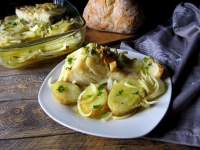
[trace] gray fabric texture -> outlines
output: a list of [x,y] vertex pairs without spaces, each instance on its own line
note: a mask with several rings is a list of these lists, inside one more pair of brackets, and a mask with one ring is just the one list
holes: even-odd
[[176,7],[172,16],[171,23],[166,26],[159,26],[154,30],[133,41],[122,42],[120,46],[121,49],[126,49],[136,51],[153,57],[166,66],[170,75],[172,79],[173,88],[173,92],[170,109],[165,117],[155,130],[150,133],[147,138],[169,142],[194,146],[200,147],[200,9],[194,5],[190,3],[181,3]]

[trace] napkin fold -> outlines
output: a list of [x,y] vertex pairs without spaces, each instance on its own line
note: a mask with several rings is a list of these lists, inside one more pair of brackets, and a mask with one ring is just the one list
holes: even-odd
[[173,89],[173,93],[171,102],[171,106],[166,116],[156,129],[149,134],[147,138],[174,143],[200,147],[200,9],[194,5],[190,3],[181,3],[176,7],[174,11],[169,25],[163,26],[159,26],[155,29],[139,38],[134,41],[130,41],[122,42],[120,46],[121,49],[133,50],[153,57],[166,66],[169,72],[172,79]]

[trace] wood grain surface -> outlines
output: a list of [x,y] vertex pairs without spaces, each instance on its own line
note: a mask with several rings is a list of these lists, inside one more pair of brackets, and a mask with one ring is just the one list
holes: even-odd
[[87,28],[86,31],[86,42],[93,42],[101,44],[112,44],[117,42],[120,41],[129,39],[134,38],[134,35],[132,34],[122,34],[107,32],[99,31]]
[[36,66],[29,69],[19,70],[13,70],[0,67],[0,150],[55,150],[64,149],[77,150],[81,149],[102,150],[106,149],[107,150],[124,150],[128,149],[139,150],[146,150],[150,149],[155,150],[190,150],[197,149],[191,147],[172,144],[160,142],[155,142],[147,140],[142,139],[118,140],[112,139],[102,138],[81,134],[69,129],[62,126],[58,124],[49,118],[43,111],[40,107],[37,100],[37,96],[39,88],[45,77],[60,60],[54,61],[53,62]]

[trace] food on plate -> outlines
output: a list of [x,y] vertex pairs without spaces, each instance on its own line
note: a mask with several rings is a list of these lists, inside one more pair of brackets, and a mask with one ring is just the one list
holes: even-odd
[[138,86],[139,85],[133,85],[129,86],[125,84],[127,82],[119,81],[120,82],[116,83],[113,85],[108,98],[108,105],[110,109],[113,114],[113,115],[118,116],[122,116],[130,113],[136,108],[141,106],[142,100],[143,99],[145,94],[143,93],[145,92],[141,87],[141,91]]
[[103,113],[105,113],[108,109],[107,104],[107,100],[108,94],[106,88],[102,85],[96,85],[92,83],[80,94],[77,104],[78,110],[78,111],[82,116],[89,117],[98,117]]
[[58,5],[51,3],[45,3],[43,4],[37,4],[34,6],[25,6],[20,8],[16,8],[15,12],[19,19],[22,19],[28,22],[30,21],[31,22],[36,20],[39,21],[46,23],[51,23],[55,21],[60,18],[66,12],[66,8],[59,5]]
[[106,62],[106,60],[108,56],[105,56],[107,49],[100,49],[103,51],[97,51],[96,48],[97,48],[95,44],[91,43],[93,44],[88,44],[87,46],[83,47],[71,54],[67,56],[66,60],[64,61],[66,62],[62,70],[62,72],[59,78],[60,80],[74,82],[80,85],[88,85],[91,83],[96,83],[99,81],[104,80],[108,77],[109,69],[109,62]]
[[[166,84],[162,78],[164,71],[164,67],[151,57],[145,57],[142,59],[131,59],[127,57],[125,52],[119,52],[115,49],[110,48],[105,46],[101,46],[94,43],[89,43],[89,44],[68,55],[62,68],[58,81],[50,84],[54,96],[56,94],[59,85],[67,85],[65,87],[75,87],[81,90],[70,90],[65,93],[64,92],[55,97],[63,103],[62,99],[66,99],[74,94],[73,101],[75,105],[77,105],[78,112],[81,116],[98,119],[105,119],[111,118],[116,119],[123,119],[143,109],[145,109],[158,102],[157,98],[164,94],[167,88]],[[69,104],[68,102],[63,104]]]
[[50,86],[52,90],[52,92],[55,97],[60,103],[65,104],[72,104],[76,103],[79,96],[81,92],[80,88],[76,85],[69,82],[58,81],[52,84],[50,84]]
[[90,28],[98,30],[105,31],[113,32],[131,34],[129,33],[134,33],[137,29],[141,25],[143,20],[143,16],[140,9],[139,8],[137,1],[133,0],[89,0],[84,10],[83,16],[86,21],[87,26]]

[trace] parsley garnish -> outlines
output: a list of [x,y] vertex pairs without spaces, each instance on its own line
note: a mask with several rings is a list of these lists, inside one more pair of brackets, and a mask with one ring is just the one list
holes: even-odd
[[90,98],[94,95],[86,95],[85,98]]
[[102,107],[102,105],[100,104],[98,105],[93,105],[93,109],[97,109]]
[[120,90],[120,92],[119,90],[116,96],[118,96],[123,95],[121,94],[125,91],[124,90]]
[[92,48],[91,51],[91,55],[96,55],[97,53],[96,49],[94,48]]
[[67,59],[67,64],[66,69],[67,69],[71,70],[72,68],[72,66],[71,66],[76,59],[77,58],[70,57],[68,58]]
[[143,60],[146,64],[149,60],[149,58],[148,57],[144,57]]
[[70,67],[66,67],[67,70],[71,70],[72,69],[71,65]]
[[152,65],[152,62],[150,57],[144,57],[143,61],[146,63],[147,67]]
[[16,26],[18,24],[15,22],[9,22],[8,24],[12,26]]
[[98,89],[99,91],[104,89],[104,84],[100,84],[102,85],[99,85]]
[[61,85],[56,89],[61,93],[65,91],[65,89],[63,85],[62,85]]
[[137,91],[132,93],[134,95],[136,95],[134,94],[139,95],[139,92]]
[[103,92],[102,91],[98,91],[97,97],[98,96],[102,95]]
[[67,60],[68,64],[70,65],[74,62],[75,58],[71,57],[70,56]]
[[16,26],[18,24],[15,22],[11,25]]
[[98,93],[97,96],[100,96],[103,92],[102,91],[104,88],[104,84],[100,84],[102,85],[99,85],[98,89]]

